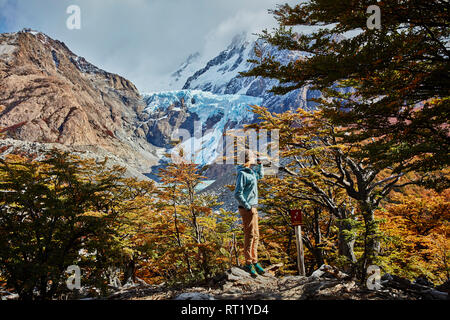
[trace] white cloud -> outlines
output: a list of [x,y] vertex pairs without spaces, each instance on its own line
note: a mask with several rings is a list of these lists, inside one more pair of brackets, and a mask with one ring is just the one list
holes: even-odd
[[[0,0],[0,29],[7,29],[2,31],[16,31],[28,26],[46,33],[50,36],[66,43],[70,49],[101,68],[121,75],[133,81],[142,92],[151,91],[160,78],[175,70],[190,53],[200,51],[212,57],[227,46],[234,35],[244,31],[252,33],[275,25],[275,20],[267,11],[283,1],[277,0],[130,0],[124,1],[108,0]],[[81,7],[81,30],[70,30],[66,29],[67,7],[75,3]]]
[[264,29],[270,29],[276,25],[275,20],[272,16],[267,13],[267,8],[255,11],[243,10],[238,11],[235,15],[222,21],[217,27],[209,32],[205,37],[205,43],[204,52],[207,56],[218,52],[219,51],[224,49],[224,44],[229,43],[235,35],[244,31],[250,34],[259,34]]

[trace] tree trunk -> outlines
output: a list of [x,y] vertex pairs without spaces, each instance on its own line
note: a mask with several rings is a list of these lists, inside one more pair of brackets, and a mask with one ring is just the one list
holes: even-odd
[[325,263],[324,261],[323,254],[323,250],[319,248],[314,248],[312,251],[312,253],[314,257],[316,262],[316,266],[319,268]]
[[135,261],[133,258],[127,265],[124,271],[124,277],[123,282],[126,283],[127,283],[130,278],[133,283],[136,281],[135,272]]
[[[183,245],[182,245],[180,233],[178,225],[177,210],[176,203],[174,200],[173,204],[174,210],[174,220],[176,235],[177,242],[180,248],[183,248]],[[189,273],[191,276],[192,278],[193,276],[193,272],[191,266],[189,257],[185,251],[183,250]]]
[[361,263],[361,281],[365,281],[366,275],[366,271],[369,266],[373,264],[374,259],[378,254],[380,250],[380,244],[376,236],[377,231],[377,227],[375,223],[374,212],[374,208],[369,202],[365,201],[361,203],[361,209],[363,214],[364,222],[364,251]]
[[322,233],[320,227],[320,221],[319,221],[321,210],[319,207],[315,207],[314,210],[314,233],[315,245],[312,251],[313,254],[315,258],[317,265],[318,268],[324,264],[323,251],[320,245],[322,242]]
[[350,223],[344,219],[337,221],[339,230],[338,239],[338,250],[339,254],[344,256],[348,258],[352,263],[356,263],[356,257],[354,251],[355,238],[348,233],[352,231],[352,227]]

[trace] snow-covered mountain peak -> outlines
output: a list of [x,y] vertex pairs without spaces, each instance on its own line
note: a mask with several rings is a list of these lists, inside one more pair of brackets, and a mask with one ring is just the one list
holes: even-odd
[[249,35],[245,33],[241,33],[236,35],[225,49],[186,79],[183,89],[199,90],[211,92],[217,94],[235,94],[259,97],[263,99],[263,105],[272,109],[277,112],[288,109],[307,108],[313,108],[313,103],[306,100],[317,95],[317,92],[311,91],[307,88],[296,90],[284,96],[276,96],[269,92],[274,86],[279,85],[277,80],[258,77],[244,77],[240,76],[240,72],[245,72],[251,69],[254,65],[248,60],[257,60],[255,50],[256,48],[261,51],[263,55],[269,54],[276,57],[279,62],[286,64],[296,59],[303,59],[308,57],[308,54],[303,52],[295,52],[287,50],[281,50]]

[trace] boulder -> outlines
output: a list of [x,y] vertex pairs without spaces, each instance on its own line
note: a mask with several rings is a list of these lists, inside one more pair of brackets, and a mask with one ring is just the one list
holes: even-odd
[[173,299],[175,300],[215,300],[213,296],[204,293],[194,292],[188,292],[186,293],[182,293],[178,295]]

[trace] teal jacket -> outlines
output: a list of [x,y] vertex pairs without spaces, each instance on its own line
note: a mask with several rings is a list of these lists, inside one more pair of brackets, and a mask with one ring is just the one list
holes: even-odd
[[258,194],[257,181],[263,177],[263,167],[260,163],[255,169],[247,168],[242,165],[237,166],[237,175],[236,186],[234,195],[240,205],[249,210],[258,204]]

